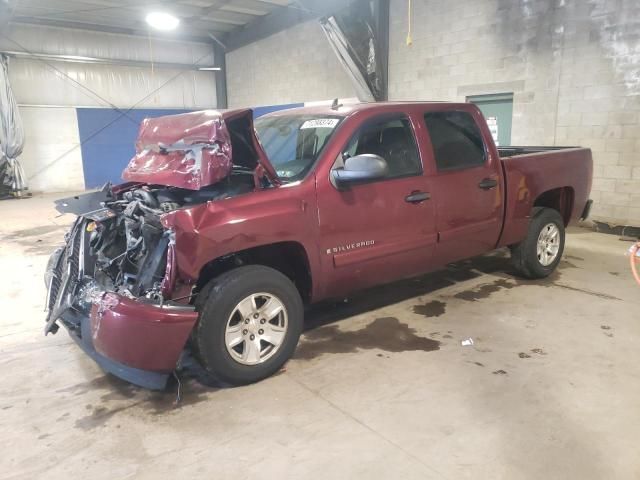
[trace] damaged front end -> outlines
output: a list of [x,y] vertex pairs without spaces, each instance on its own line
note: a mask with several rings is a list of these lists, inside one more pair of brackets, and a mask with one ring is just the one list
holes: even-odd
[[[59,320],[88,354],[106,370],[137,384],[150,388],[163,388],[169,374],[173,371],[197,316],[192,305],[173,301],[171,296],[176,282],[173,249],[173,232],[163,228],[160,222],[161,214],[179,205],[171,201],[159,202],[158,197],[163,189],[133,186],[115,194],[109,186],[102,191],[58,201],[60,211],[79,215],[65,238],[66,245],[56,250],[50,258],[45,277],[47,288],[47,315],[45,333],[57,333]],[[76,207],[87,207],[87,200],[92,204],[87,212],[79,212]]]
[[[166,131],[162,136],[163,121],[145,122],[138,139],[138,152],[125,171],[123,177],[135,181],[115,187],[108,184],[99,191],[56,201],[57,211],[79,215],[65,238],[65,245],[52,253],[45,275],[47,289],[45,334],[58,332],[60,322],[83,349],[104,369],[135,384],[154,389],[164,388],[167,378],[175,368],[197,318],[194,306],[190,302],[191,285],[178,284],[174,232],[162,225],[162,217],[168,212],[253,191],[266,180],[259,175],[259,151],[248,148],[253,131],[227,129],[227,125],[252,125],[244,111],[224,123],[215,115],[166,117]],[[203,119],[208,122],[205,126],[192,124]],[[227,162],[234,150],[234,164]],[[243,144],[237,149],[234,137]]]
[[[158,216],[161,212],[145,206],[142,199],[151,193],[142,189],[124,192],[119,199],[114,197],[109,186],[101,191],[57,201],[58,210],[64,213],[73,213],[79,216],[65,237],[65,246],[56,250],[50,259],[45,276],[48,289],[47,299],[48,315],[45,333],[56,333],[57,327],[56,320],[73,305],[87,312],[95,299],[99,299],[100,292],[113,291],[128,297],[144,296],[151,300],[160,300],[160,285],[163,278],[162,270],[166,267],[166,252],[172,232],[163,230]],[[82,212],[82,207],[89,207],[90,211]]]

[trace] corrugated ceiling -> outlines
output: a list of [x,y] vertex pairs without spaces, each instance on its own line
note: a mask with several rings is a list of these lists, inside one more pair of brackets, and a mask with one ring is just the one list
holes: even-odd
[[185,39],[200,39],[210,41],[209,33],[215,36],[224,35],[280,8],[297,8],[294,1],[287,0],[143,0],[18,0],[10,2],[11,23],[25,23],[140,35],[148,35],[150,31],[145,21],[146,14],[152,11],[168,11],[181,19],[178,30],[171,32],[151,32],[152,34]]

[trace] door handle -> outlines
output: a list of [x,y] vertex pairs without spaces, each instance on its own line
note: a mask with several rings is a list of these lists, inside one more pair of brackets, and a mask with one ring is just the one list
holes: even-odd
[[409,203],[419,203],[430,199],[431,197],[430,193],[426,192],[416,191],[405,197],[405,201]]
[[484,178],[478,185],[479,188],[484,190],[488,190],[493,188],[497,186],[498,184],[497,180],[490,178]]

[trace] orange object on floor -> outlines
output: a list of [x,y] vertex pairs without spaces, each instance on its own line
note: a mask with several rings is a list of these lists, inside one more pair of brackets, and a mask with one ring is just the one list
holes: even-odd
[[633,275],[638,284],[640,285],[640,258],[637,253],[640,249],[640,241],[630,248],[630,263]]

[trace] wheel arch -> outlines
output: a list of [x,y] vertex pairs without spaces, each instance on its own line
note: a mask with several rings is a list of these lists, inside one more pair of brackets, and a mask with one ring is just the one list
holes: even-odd
[[575,194],[574,189],[569,186],[565,186],[548,190],[538,195],[534,201],[532,207],[544,207],[553,209],[559,212],[564,222],[565,228],[570,222],[574,204]]
[[204,264],[200,271],[196,285],[197,293],[212,279],[232,269],[246,265],[260,265],[272,268],[283,274],[293,282],[305,303],[309,303],[312,296],[312,273],[307,251],[301,243],[293,241],[285,241],[253,247],[215,258]]

